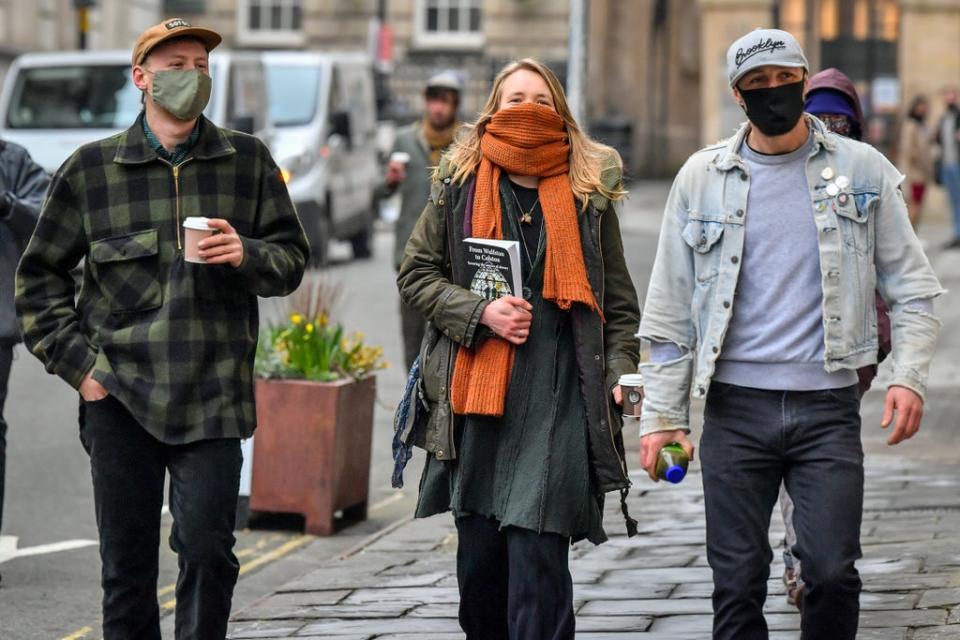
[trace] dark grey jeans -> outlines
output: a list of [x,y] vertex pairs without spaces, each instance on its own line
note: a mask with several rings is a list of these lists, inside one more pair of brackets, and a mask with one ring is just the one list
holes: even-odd
[[861,582],[854,562],[861,557],[860,540],[864,477],[857,387],[803,392],[760,390],[714,382],[707,397],[703,435],[700,444],[706,512],[708,561],[713,571],[714,639],[765,640],[769,635],[763,612],[772,557],[768,534],[772,511],[782,479],[795,503],[794,522],[798,540],[792,551],[803,564],[804,593],[801,626],[804,640],[854,640],[857,631]]
[[116,398],[109,398],[80,405],[80,438],[90,457],[102,566],[103,608],[103,636],[105,640],[160,640],[159,613],[157,598],[158,557],[165,471],[170,473],[169,506],[174,521],[169,544],[178,555],[179,573],[176,588],[175,636],[179,640],[222,640],[225,636],[239,564],[232,551],[241,462],[240,439],[212,439],[181,445],[167,445],[151,437]]

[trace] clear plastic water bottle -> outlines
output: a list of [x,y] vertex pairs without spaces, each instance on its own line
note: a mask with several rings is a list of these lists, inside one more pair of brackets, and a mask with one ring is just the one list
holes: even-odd
[[689,462],[689,458],[682,446],[678,443],[674,442],[666,445],[659,451],[656,469],[657,477],[673,484],[680,483],[684,478],[686,474]]

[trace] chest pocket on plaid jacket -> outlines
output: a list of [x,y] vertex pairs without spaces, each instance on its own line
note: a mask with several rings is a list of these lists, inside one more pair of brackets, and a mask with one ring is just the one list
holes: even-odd
[[162,302],[162,290],[158,277],[158,239],[156,230],[152,229],[91,242],[90,257],[98,283],[104,296],[108,299],[111,312],[119,313],[150,310],[159,307]]

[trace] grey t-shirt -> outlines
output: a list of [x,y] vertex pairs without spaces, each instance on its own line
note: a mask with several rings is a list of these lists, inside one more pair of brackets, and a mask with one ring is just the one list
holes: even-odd
[[745,221],[745,241],[733,313],[713,379],[721,382],[755,388],[785,390],[812,390],[844,387],[857,383],[856,372],[848,370],[828,374],[824,368],[824,336],[822,312],[822,292],[817,231],[806,174],[806,161],[811,152],[813,141],[812,136],[805,145],[788,154],[766,155],[753,151],[744,143],[740,151],[751,177]]

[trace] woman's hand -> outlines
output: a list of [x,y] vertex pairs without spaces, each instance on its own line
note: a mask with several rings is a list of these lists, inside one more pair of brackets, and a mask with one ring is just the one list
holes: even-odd
[[522,298],[511,296],[505,296],[494,301],[487,305],[482,314],[480,322],[491,329],[498,336],[515,345],[521,345],[527,341],[532,320],[532,305]]

